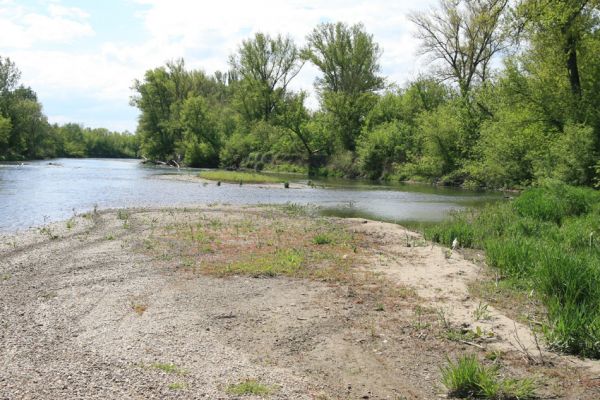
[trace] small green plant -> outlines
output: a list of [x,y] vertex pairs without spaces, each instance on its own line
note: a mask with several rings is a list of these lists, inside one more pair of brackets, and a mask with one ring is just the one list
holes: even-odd
[[384,305],[380,303],[376,305],[375,310],[375,311],[380,312],[386,311],[385,310]]
[[72,218],[68,220],[67,219],[66,225],[67,229],[71,230],[76,224],[75,220]]
[[59,238],[59,236],[53,233],[50,227],[46,226],[39,229],[39,232],[48,236],[50,238],[48,239],[54,240]]
[[153,369],[154,368],[157,369],[169,374],[179,374],[177,375],[185,374],[185,371],[174,364],[170,363],[155,363],[151,365]]
[[313,243],[319,245],[323,245],[330,244],[333,242],[333,238],[329,235],[325,233],[320,233],[313,237]]
[[111,241],[115,239],[114,235],[113,234],[109,234],[107,235],[106,235],[105,239]]
[[168,388],[171,390],[181,390],[185,389],[186,385],[184,383],[180,382],[175,382],[170,384],[169,383]]
[[271,388],[261,383],[254,379],[248,379],[240,383],[229,385],[227,389],[227,393],[237,395],[257,395],[261,396],[270,394],[272,390]]
[[129,218],[129,214],[127,211],[123,210],[118,210],[117,213],[117,218],[120,220],[128,220]]
[[500,379],[497,366],[486,366],[481,364],[474,355],[467,355],[461,357],[455,362],[448,359],[447,365],[441,368],[442,378],[442,383],[449,391],[449,396],[460,398],[478,398],[499,400],[504,399],[532,399],[535,395],[535,384],[533,380],[529,379]]
[[10,279],[11,277],[11,275],[9,274],[4,274],[0,275],[0,281],[6,281]]
[[478,306],[477,307],[473,312],[473,316],[476,322],[477,321],[486,320],[486,321],[491,319],[491,314],[488,309],[489,305],[486,303],[479,302]]

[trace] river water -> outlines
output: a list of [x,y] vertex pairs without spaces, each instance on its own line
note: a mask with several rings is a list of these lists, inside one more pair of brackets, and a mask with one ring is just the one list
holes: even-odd
[[[434,188],[423,185],[376,185],[362,182],[346,181],[316,181],[317,186],[294,189],[256,187],[251,185],[221,185],[166,179],[165,174],[197,174],[199,170],[151,167],[142,165],[138,160],[116,159],[58,159],[14,164],[0,164],[0,231],[14,231],[68,218],[74,214],[89,211],[95,207],[99,209],[150,206],[189,206],[213,203],[236,204],[310,204],[320,207],[325,214],[336,215],[361,216],[403,223],[438,221],[448,216],[451,211],[479,205],[498,200],[501,196],[495,193],[477,193],[466,191]],[[306,178],[298,177],[289,180],[307,183]]]

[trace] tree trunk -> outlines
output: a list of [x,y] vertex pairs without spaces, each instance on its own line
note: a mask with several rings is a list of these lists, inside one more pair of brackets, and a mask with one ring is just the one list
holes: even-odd
[[578,98],[581,98],[582,95],[580,77],[578,67],[577,56],[577,52],[576,48],[577,40],[570,36],[567,40],[564,51],[567,57],[566,64],[567,69],[572,93]]

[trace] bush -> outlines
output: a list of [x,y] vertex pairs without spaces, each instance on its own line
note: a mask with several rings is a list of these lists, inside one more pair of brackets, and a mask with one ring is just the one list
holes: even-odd
[[407,148],[410,148],[410,135],[409,128],[400,122],[391,122],[380,125],[375,129],[364,134],[358,146],[357,152],[362,175],[374,180],[380,178],[386,173],[390,173],[393,168],[394,163],[402,163],[406,162],[408,157]]
[[213,168],[218,166],[219,161],[217,153],[211,145],[207,143],[197,143],[196,141],[186,144],[184,160],[185,164],[192,167],[196,167]]

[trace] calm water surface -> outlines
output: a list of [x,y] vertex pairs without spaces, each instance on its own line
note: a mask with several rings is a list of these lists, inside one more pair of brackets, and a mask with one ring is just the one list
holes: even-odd
[[[12,164],[0,165],[0,231],[13,231],[67,218],[76,213],[89,211],[96,206],[100,209],[146,206],[187,206],[212,203],[245,204],[280,204],[284,203],[311,204],[321,207],[324,213],[331,215],[356,215],[398,222],[420,222],[437,221],[446,217],[450,211],[478,205],[499,199],[499,194],[485,194],[446,189],[437,189],[427,186],[404,185],[392,186],[343,181],[319,181],[317,188],[294,189],[272,188],[262,188],[250,186],[207,184],[161,179],[162,174],[196,174],[199,170],[187,169],[179,171],[171,168],[160,168],[141,165],[138,160],[60,159],[28,162],[24,165]],[[295,178],[300,182],[306,182],[306,178]]]

